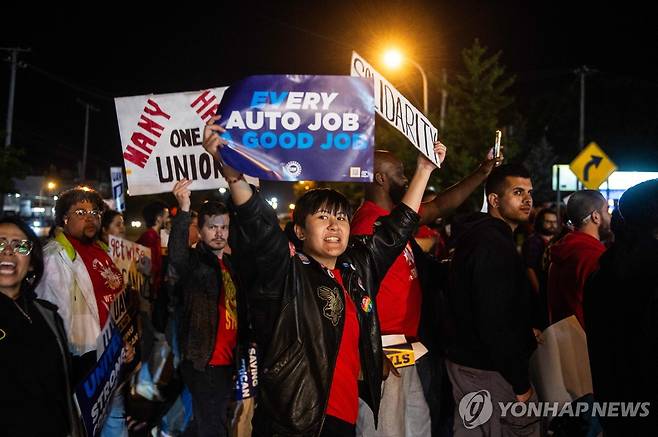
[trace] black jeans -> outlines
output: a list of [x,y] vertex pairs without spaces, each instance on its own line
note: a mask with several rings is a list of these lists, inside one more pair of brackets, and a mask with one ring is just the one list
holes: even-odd
[[327,415],[325,419],[324,423],[320,437],[356,437],[356,426],[335,417]]
[[192,434],[201,437],[224,437],[228,435],[228,404],[231,397],[233,386],[233,366],[209,366],[203,371],[196,370],[190,361],[182,361],[181,368],[184,383],[189,388],[192,398],[193,418],[187,429],[192,433],[186,432],[186,435]]

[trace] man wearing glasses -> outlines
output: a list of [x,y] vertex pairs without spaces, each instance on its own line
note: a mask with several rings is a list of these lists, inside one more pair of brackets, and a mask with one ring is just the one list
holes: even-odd
[[[57,305],[59,313],[63,320],[68,339],[69,349],[73,356],[73,377],[74,385],[81,381],[96,363],[96,341],[110,314],[110,305],[116,295],[124,289],[124,278],[109,256],[98,243],[98,239],[101,222],[101,215],[105,206],[99,194],[91,189],[77,187],[62,193],[55,206],[55,223],[62,231],[56,231],[54,238],[44,247],[44,273],[43,278],[36,290],[38,296]],[[123,412],[115,409],[123,410],[123,400],[115,396],[112,408],[101,435],[128,436]]]
[[548,275],[548,294],[549,316],[551,324],[570,316],[575,315],[583,328],[585,327],[583,317],[583,292],[585,283],[590,274],[598,268],[598,260],[605,250],[605,245],[600,241],[607,240],[612,234],[610,228],[611,215],[608,211],[608,205],[606,200],[599,191],[592,190],[583,190],[573,194],[567,203],[567,215],[575,231],[568,234],[550,248],[551,262]]

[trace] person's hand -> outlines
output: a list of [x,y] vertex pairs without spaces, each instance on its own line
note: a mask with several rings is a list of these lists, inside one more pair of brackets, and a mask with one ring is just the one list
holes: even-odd
[[531,398],[534,392],[531,386],[526,393],[519,395],[517,395],[515,396],[518,402],[525,403]]
[[494,157],[494,150],[492,147],[489,151],[484,161],[481,162],[479,169],[486,177],[490,174],[494,167],[500,166],[504,159],[504,146],[501,145],[501,155],[497,158]]
[[216,123],[221,117],[220,114],[212,117],[206,124],[204,131],[203,145],[204,149],[214,157],[220,160],[218,153],[218,149],[228,144],[227,140],[220,137],[220,134],[225,132],[225,129]]
[[[417,170],[424,170],[433,171],[438,167],[435,164],[422,154],[419,154],[417,160]],[[439,163],[443,163],[445,159],[447,152],[447,147],[440,142],[438,140],[434,145],[434,152],[438,157]]]
[[533,329],[533,333],[538,344],[543,344],[544,342],[541,330],[540,330],[536,328],[531,328]]
[[129,345],[125,345],[123,349],[124,355],[124,362],[127,364],[131,363],[135,357],[135,349],[133,346]]
[[183,179],[175,183],[172,191],[178,203],[179,208],[183,211],[189,212],[191,204],[190,198],[191,194],[189,187],[192,182],[191,180]]
[[242,173],[225,164],[217,150],[228,144],[226,139],[220,137],[221,132],[222,134],[226,130],[215,122],[221,118],[220,114],[212,117],[206,124],[204,131],[203,147],[213,158],[219,162],[221,167],[220,172],[227,181],[241,179],[242,177]]
[[383,369],[382,380],[386,380],[391,372],[394,376],[399,377],[400,377],[400,373],[390,360],[384,353],[383,356]]

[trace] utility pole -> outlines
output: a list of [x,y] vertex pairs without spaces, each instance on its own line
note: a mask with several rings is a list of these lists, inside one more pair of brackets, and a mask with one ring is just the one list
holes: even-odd
[[86,178],[86,166],[87,160],[88,140],[89,124],[90,110],[97,112],[101,111],[96,107],[87,102],[80,99],[76,99],[78,103],[85,107],[85,128],[84,132],[83,153],[82,161],[80,169],[80,181],[84,182]]
[[592,69],[586,66],[582,66],[574,71],[574,73],[578,74],[580,78],[580,115],[579,138],[579,151],[585,148],[585,106],[586,84],[586,76],[590,75],[594,73],[598,72],[598,70]]
[[448,93],[447,90],[447,72],[444,67],[442,70],[442,78],[441,99],[440,116],[439,129],[442,131],[444,127],[444,123],[446,110],[447,98]]
[[[597,70],[591,69],[583,65],[583,66],[575,70],[574,73],[578,74],[580,79],[580,112],[579,135],[578,151],[584,150],[585,144],[585,100],[586,76],[593,73],[597,72]],[[580,181],[577,181],[577,188],[580,189],[582,188]]]
[[11,54],[11,69],[9,90],[8,105],[5,133],[5,139],[4,144],[5,148],[11,144],[12,138],[13,115],[14,107],[15,90],[16,80],[16,75],[18,63],[18,52],[28,52],[32,49],[26,49],[14,47],[10,48],[1,47],[0,50],[10,52]]

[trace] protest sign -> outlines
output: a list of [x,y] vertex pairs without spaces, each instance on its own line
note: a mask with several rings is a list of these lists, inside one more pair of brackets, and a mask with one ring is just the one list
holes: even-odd
[[424,155],[439,167],[440,163],[438,157],[433,150],[433,145],[438,139],[438,129],[434,127],[425,115],[415,107],[362,57],[353,51],[351,66],[351,76],[373,78],[374,82],[374,99],[376,112],[400,132]]
[[367,182],[372,181],[374,129],[373,89],[371,80],[344,76],[265,75],[248,77],[231,86],[224,94],[218,113],[223,117],[217,122],[227,130],[222,136],[230,143],[220,150],[222,158],[227,164],[247,174],[261,179],[294,181],[304,180]]
[[125,186],[123,176],[123,172],[121,167],[111,167],[110,169],[113,198],[115,202],[115,210],[119,212],[125,212]]
[[242,356],[239,361],[239,367],[237,373],[236,380],[234,388],[235,400],[244,400],[255,396],[257,392],[258,382],[258,370],[257,351],[255,347],[249,347],[246,352],[247,352],[246,356]]
[[147,95],[116,98],[115,103],[128,186],[129,195],[144,195],[171,191],[176,181],[185,178],[194,181],[189,188],[193,190],[214,189],[227,186],[219,171],[219,166],[202,147],[204,125],[216,112],[225,89],[221,87],[198,91],[156,95]]
[[75,399],[78,406],[87,435],[91,437],[99,436],[110,407],[113,394],[120,382],[119,378],[122,369],[123,359],[122,353],[123,343],[121,334],[110,318],[109,318],[101,338],[105,336],[109,339],[96,365],[82,381],[75,391]]
[[428,352],[427,348],[420,342],[408,342],[404,335],[382,335],[382,341],[383,351],[395,368],[399,368],[411,366],[413,365]]
[[548,402],[569,402],[593,392],[592,380],[585,332],[575,316],[571,316],[553,324],[541,333],[542,341],[533,354],[530,361],[530,373],[536,390],[540,400]]
[[151,249],[141,245],[112,235],[110,235],[108,241],[109,255],[118,269],[122,272],[125,284],[135,290],[141,293],[147,282],[144,271],[150,266],[151,254]]

